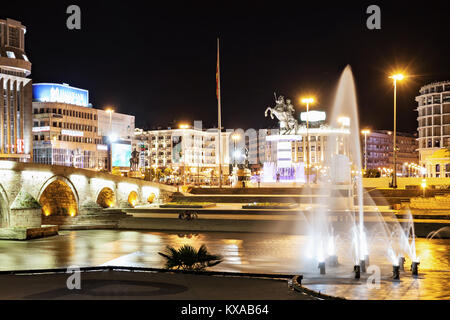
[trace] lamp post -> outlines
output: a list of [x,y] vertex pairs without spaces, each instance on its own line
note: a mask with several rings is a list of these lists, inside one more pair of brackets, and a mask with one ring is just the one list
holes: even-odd
[[114,110],[110,108],[108,109],[106,109],[106,111],[109,115],[110,121],[110,128],[109,132],[110,130],[109,135],[113,134],[112,133],[112,115],[114,112]]
[[314,102],[314,98],[310,98],[304,98],[300,101],[304,104],[306,104],[306,125],[307,123],[306,132],[306,154],[307,162],[306,166],[307,170],[306,169],[307,175],[307,185],[309,185],[309,168],[310,164],[309,157],[309,104],[311,104]]
[[396,112],[397,114],[396,105],[397,104],[396,97],[397,85],[397,81],[400,81],[404,79],[404,75],[400,74],[396,74],[389,77],[393,79],[394,91],[394,126],[393,147],[393,173],[392,188],[397,188],[397,176],[396,159],[397,155],[396,144]]
[[364,146],[365,144],[364,159],[364,170],[367,171],[367,135],[371,133],[371,131],[367,129],[363,130],[362,131],[363,135],[364,134],[365,139],[365,143]]
[[114,113],[114,110],[110,108],[109,108],[105,110],[109,115],[110,121],[108,138],[110,138],[106,140],[109,140],[108,163],[109,164],[108,166],[109,172],[112,172],[112,149],[111,151],[112,141],[110,140],[114,139],[111,137],[113,136],[112,129],[112,113]]
[[234,166],[235,167],[236,165],[236,151],[237,153],[236,146],[236,142],[240,139],[240,135],[236,133],[235,133],[232,135],[232,139],[234,143],[234,149],[233,156],[234,162],[233,160]]

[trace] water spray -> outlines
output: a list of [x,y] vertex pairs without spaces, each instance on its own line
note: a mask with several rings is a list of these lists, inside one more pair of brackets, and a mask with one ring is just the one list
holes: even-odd
[[405,257],[401,256],[400,258],[399,256],[399,266],[401,271],[402,271],[406,270],[404,269]]
[[370,264],[369,259],[369,255],[365,255],[364,258],[365,264],[367,268]]
[[335,267],[339,265],[338,258],[336,255],[332,255],[327,258],[329,266]]
[[366,271],[366,265],[365,260],[360,260],[360,271],[363,273],[367,272]]

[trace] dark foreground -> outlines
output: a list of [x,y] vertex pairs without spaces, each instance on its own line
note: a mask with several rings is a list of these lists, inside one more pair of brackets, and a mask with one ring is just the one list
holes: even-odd
[[184,300],[310,300],[314,298],[302,293],[291,290],[288,286],[287,280],[262,279],[235,277],[211,276],[200,275],[113,271],[80,272],[81,290],[74,289],[69,290],[66,283],[71,274],[64,273],[31,275],[0,275],[0,298],[5,299],[20,299],[71,300],[86,299],[90,300],[113,299],[121,299]]

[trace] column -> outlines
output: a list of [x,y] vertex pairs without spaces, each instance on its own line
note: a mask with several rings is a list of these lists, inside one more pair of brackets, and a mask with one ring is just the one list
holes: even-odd
[[6,94],[7,98],[6,97],[7,103],[6,102],[7,112],[6,118],[7,134],[7,138],[6,153],[9,154],[11,153],[11,126],[10,122],[11,122],[10,118],[11,100],[10,96],[11,94],[11,84],[9,79],[7,82]]
[[4,80],[2,77],[0,80],[0,127],[1,125],[0,131],[0,135],[1,139],[0,144],[0,153],[3,154],[4,152],[4,144],[5,138],[4,133],[5,135],[4,128]]
[[25,98],[23,82],[21,82],[20,85],[20,127],[20,139],[26,140],[25,139],[24,134],[24,130],[25,122],[24,117],[25,101],[24,103]]
[[18,99],[17,84],[17,80],[15,80],[13,86],[13,112],[14,110],[13,119],[13,123],[14,127],[13,132],[13,139],[14,153],[18,154],[17,153],[17,144],[18,132],[17,128],[18,120],[17,122],[18,104]]
[[305,143],[306,139],[306,136],[303,137],[302,135],[303,148],[302,146],[303,156],[303,161],[305,165],[306,163],[306,141]]

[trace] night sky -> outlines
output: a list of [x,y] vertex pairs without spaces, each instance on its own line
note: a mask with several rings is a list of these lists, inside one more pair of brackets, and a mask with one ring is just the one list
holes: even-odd
[[[368,2],[364,1],[344,2],[298,1],[295,7],[291,2],[274,1],[268,2],[254,1],[162,2],[156,4],[152,1],[93,1],[8,1],[1,4],[0,18],[9,17],[20,21],[27,27],[26,51],[33,65],[31,78],[35,82],[48,82],[65,83],[89,90],[91,103],[97,108],[112,106],[119,112],[136,115],[136,127],[153,128],[157,126],[166,127],[182,121],[203,120],[204,127],[217,126],[217,104],[215,92],[216,50],[216,37],[221,37],[221,71],[223,122],[224,128],[263,128],[276,126],[276,121],[263,117],[266,107],[274,105],[273,92],[292,98],[297,111],[303,111],[298,99],[303,95],[314,93],[318,102],[313,109],[326,110],[331,105],[340,74],[347,64],[351,65],[355,76],[359,102],[361,126],[373,129],[392,129],[393,101],[392,84],[388,76],[393,70],[400,69],[412,77],[399,85],[398,98],[399,117],[398,130],[414,132],[417,126],[415,97],[423,84],[450,79],[450,30],[448,1],[425,1],[418,5],[411,1]],[[66,29],[66,7],[71,4],[80,5],[82,13],[82,28],[79,32]],[[366,9],[371,3],[381,6],[381,30],[367,30],[366,25]]]

